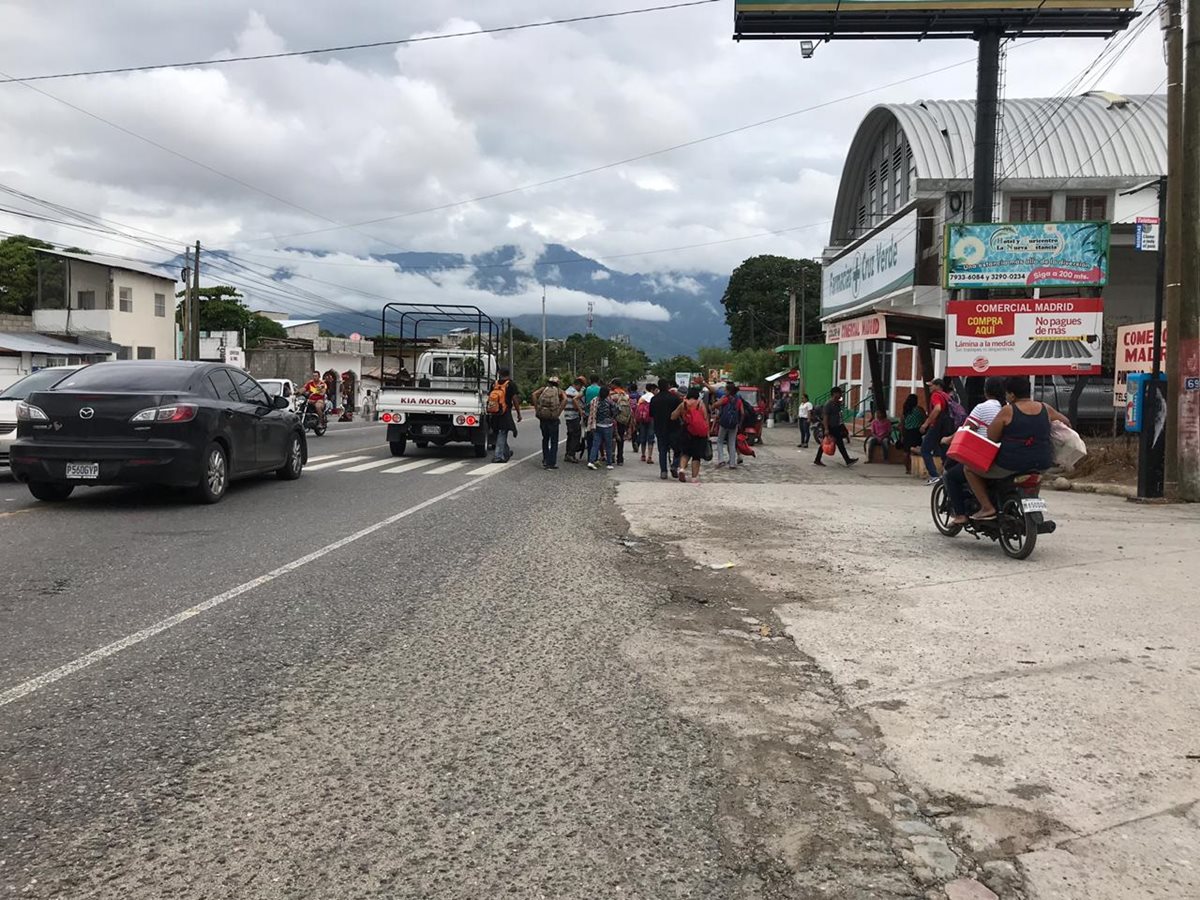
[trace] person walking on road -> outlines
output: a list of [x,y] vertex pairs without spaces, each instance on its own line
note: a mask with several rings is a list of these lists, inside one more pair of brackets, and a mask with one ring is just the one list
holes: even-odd
[[589,454],[588,468],[595,471],[602,449],[606,454],[606,468],[611,471],[614,467],[613,460],[614,449],[613,442],[617,411],[616,406],[610,398],[610,387],[602,386],[592,403],[589,412],[589,430],[594,434]]
[[615,464],[623,467],[624,457],[624,444],[629,435],[630,427],[633,423],[633,405],[629,393],[618,378],[614,378],[611,383],[609,397],[616,410],[615,419],[614,438],[616,457]]
[[717,469],[723,468],[727,465],[732,468],[740,465],[737,448],[737,439],[739,430],[746,415],[745,405],[739,394],[738,386],[730,380],[726,385],[723,395],[714,405],[713,410],[717,420],[718,429],[717,440]]
[[585,450],[582,440],[582,426],[581,415],[584,410],[582,399],[585,383],[583,377],[576,377],[572,385],[565,390],[566,406],[564,415],[567,431],[566,448],[564,458],[570,463],[578,463],[580,454]]
[[688,389],[686,397],[672,413],[672,417],[680,421],[683,430],[680,439],[680,464],[678,476],[681,482],[688,482],[686,472],[690,462],[691,474],[691,483],[699,484],[700,463],[711,451],[709,432],[710,413],[701,396],[701,387],[694,385]]
[[560,418],[566,408],[566,394],[560,389],[558,376],[551,375],[546,385],[534,392],[532,400],[540,426],[542,443],[542,463],[544,469],[557,469],[557,458],[560,429]]
[[810,418],[813,410],[813,406],[807,393],[802,393],[797,411],[797,416],[800,435],[800,441],[799,448],[806,449],[809,447],[811,427]]
[[501,367],[498,372],[498,377],[492,388],[487,400],[487,408],[489,428],[494,435],[495,453],[493,463],[507,463],[512,456],[512,451],[508,445],[510,432],[515,438],[517,434],[516,424],[522,420],[518,390],[510,376],[510,370],[506,367]]
[[681,402],[676,390],[672,390],[673,383],[663,377],[659,380],[657,393],[650,402],[650,413],[659,454],[660,479],[667,480],[668,476],[673,479],[677,477],[680,457],[679,435],[683,427],[672,415]]
[[941,479],[935,461],[935,457],[941,457],[944,466],[946,455],[946,449],[942,443],[942,438],[951,432],[947,428],[948,423],[953,424],[948,412],[950,399],[945,389],[943,380],[934,378],[926,383],[930,391],[930,411],[919,429],[922,435],[921,454],[928,476],[927,485],[937,484]]
[[589,384],[583,391],[582,406],[584,421],[584,449],[590,456],[590,451],[594,438],[594,433],[589,423],[593,401],[598,397],[601,388],[600,377],[593,373],[589,378]]
[[654,423],[650,405],[658,391],[657,385],[653,383],[647,383],[644,390],[639,397],[635,411],[635,421],[637,430],[641,461],[646,463],[653,464],[655,436]]
[[[834,387],[830,393],[830,398],[823,408],[822,417],[825,436],[833,439],[837,450],[842,456],[847,467],[854,465],[859,459],[850,457],[844,444],[849,435],[848,430],[843,421],[843,390],[839,387]],[[818,466],[823,466],[824,447],[822,442],[813,463]]]

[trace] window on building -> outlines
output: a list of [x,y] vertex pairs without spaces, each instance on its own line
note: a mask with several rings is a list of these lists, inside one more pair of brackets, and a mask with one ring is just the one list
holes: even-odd
[[116,355],[117,360],[129,360],[133,358],[133,347],[129,346],[120,346]]
[[154,296],[154,312],[156,317],[166,317],[166,298],[165,294],[157,293]]
[[81,310],[92,310],[96,309],[96,297],[94,289],[86,291],[77,291],[77,308]]
[[138,346],[137,349],[137,359],[142,360],[151,360],[155,359],[155,347]]
[[45,356],[43,366],[49,368],[47,367],[65,366],[70,364],[68,356]]
[[1009,212],[1008,221],[1015,222],[1044,222],[1050,220],[1051,197],[1045,196],[1039,197],[1012,197],[1009,201]]
[[120,287],[119,292],[120,312],[133,312],[133,306],[132,289],[127,287]]
[[1107,196],[1101,195],[1097,196],[1070,196],[1066,198],[1066,219],[1072,221],[1095,221],[1107,219]]

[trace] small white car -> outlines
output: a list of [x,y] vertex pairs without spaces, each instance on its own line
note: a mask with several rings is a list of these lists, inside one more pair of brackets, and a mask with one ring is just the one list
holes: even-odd
[[16,437],[17,423],[17,406],[33,392],[48,390],[68,375],[84,367],[82,366],[45,367],[24,377],[0,392],[0,467],[9,466],[10,448]]
[[256,380],[270,396],[281,396],[288,400],[292,411],[297,411],[297,391],[295,385],[290,379],[282,378],[265,378]]

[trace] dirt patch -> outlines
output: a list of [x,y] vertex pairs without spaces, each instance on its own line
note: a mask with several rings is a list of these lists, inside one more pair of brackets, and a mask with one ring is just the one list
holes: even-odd
[[1136,436],[1127,435],[1118,437],[1090,437],[1086,439],[1089,454],[1066,477],[1073,481],[1120,484],[1131,486],[1136,485],[1137,476],[1138,446]]

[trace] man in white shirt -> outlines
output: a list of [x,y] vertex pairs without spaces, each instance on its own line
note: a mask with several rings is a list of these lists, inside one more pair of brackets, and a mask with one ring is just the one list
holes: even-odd
[[[978,434],[986,438],[989,426],[1003,407],[1002,399],[1005,395],[1005,378],[998,376],[991,376],[986,379],[984,389],[986,399],[975,406],[967,416],[964,425],[971,428]],[[954,513],[952,524],[965,524],[967,520],[965,502],[968,488],[966,478],[966,466],[948,460],[942,479]],[[943,438],[942,444],[948,445],[952,439],[952,435]]]
[[582,377],[576,377],[573,383],[565,390],[566,400],[565,412],[563,417],[567,427],[567,443],[564,457],[568,462],[577,463],[582,449],[581,415],[582,409],[581,403],[585,382]]

